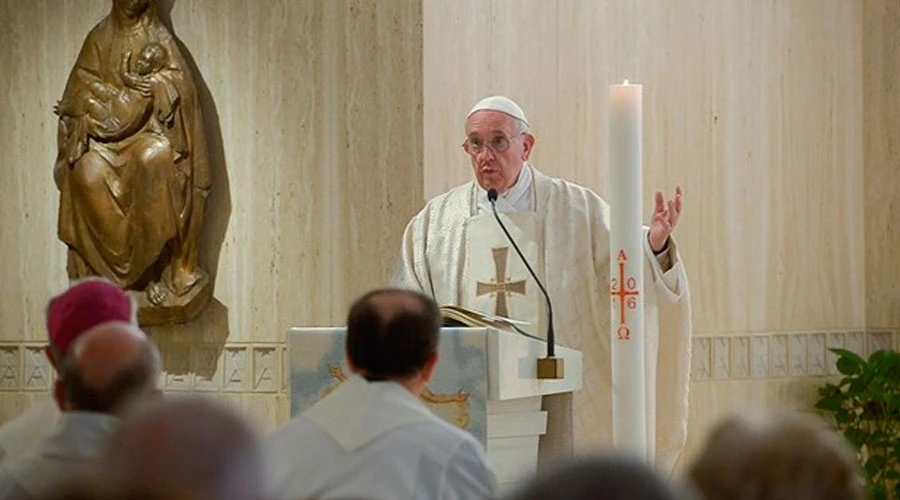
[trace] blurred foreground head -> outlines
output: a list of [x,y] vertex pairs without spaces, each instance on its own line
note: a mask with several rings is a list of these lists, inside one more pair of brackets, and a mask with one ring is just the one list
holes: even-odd
[[144,407],[125,419],[119,433],[113,437],[107,457],[107,468],[116,482],[127,486],[127,490],[148,495],[168,495],[172,498],[187,498],[199,500],[254,500],[262,498],[263,486],[262,453],[258,436],[244,419],[224,404],[210,399],[197,397],[182,397],[160,402]]
[[540,500],[556,498],[570,500],[693,500],[693,497],[678,489],[648,465],[630,458],[618,456],[604,456],[578,459],[567,463],[563,463],[534,479],[511,500]]
[[752,412],[726,419],[713,430],[708,439],[705,448],[690,469],[690,476],[699,491],[709,500],[859,500],[864,498],[861,472],[854,455],[840,435],[824,426],[823,422],[795,413],[768,413]]

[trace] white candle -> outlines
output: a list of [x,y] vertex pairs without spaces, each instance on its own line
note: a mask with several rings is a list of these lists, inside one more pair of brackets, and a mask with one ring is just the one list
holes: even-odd
[[626,80],[624,84],[610,86],[610,214],[611,224],[610,247],[610,268],[611,344],[613,432],[614,446],[619,450],[649,461],[646,403],[647,393],[644,346],[643,230],[641,213],[642,201],[642,86],[631,84]]

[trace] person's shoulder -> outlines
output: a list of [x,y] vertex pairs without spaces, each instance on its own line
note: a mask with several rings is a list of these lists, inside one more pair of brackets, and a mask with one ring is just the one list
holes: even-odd
[[440,443],[445,450],[455,450],[461,447],[481,446],[478,440],[470,433],[450,423],[439,417],[435,416],[435,418],[418,424],[414,424],[410,429],[415,429],[413,434],[421,434],[421,440],[429,439],[435,442]]
[[444,192],[432,198],[426,202],[426,208],[431,207],[439,207],[447,205],[449,203],[456,202],[462,199],[467,199],[471,192],[473,181],[468,181],[468,182],[455,186]]
[[93,40],[100,36],[107,36],[114,28],[112,21],[112,15],[110,14],[102,19],[96,24],[93,26],[86,36],[85,40]]
[[31,407],[24,413],[0,426],[0,445],[3,449],[6,460],[22,452],[31,448],[53,434],[59,421],[61,415],[55,403],[48,399]]
[[608,204],[600,195],[590,188],[569,180],[537,172],[535,172],[536,177],[541,179],[551,197],[564,197],[572,201],[579,201],[603,211],[608,211]]
[[472,187],[474,180],[469,182],[456,186],[428,200],[420,211],[414,216],[413,220],[422,219],[429,219],[436,216],[445,217],[460,212],[465,212],[468,208]]
[[309,418],[302,414],[292,418],[286,422],[280,427],[271,433],[267,439],[271,443],[276,443],[287,438],[302,436],[308,434],[316,434],[321,433],[319,427],[312,422]]
[[419,432],[409,436],[416,440],[420,446],[428,441],[434,457],[449,466],[466,468],[477,467],[488,467],[487,457],[484,445],[470,433],[442,419],[438,418],[434,421],[419,427]]

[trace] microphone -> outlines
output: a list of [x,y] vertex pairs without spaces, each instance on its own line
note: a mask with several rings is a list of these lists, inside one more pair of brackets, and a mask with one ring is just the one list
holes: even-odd
[[548,314],[547,337],[546,335],[547,347],[547,358],[538,360],[538,378],[543,379],[556,379],[563,378],[563,366],[562,359],[555,358],[555,336],[553,322],[553,317],[552,304],[549,295],[544,286],[536,274],[501,220],[496,208],[496,201],[498,197],[498,193],[496,189],[492,188],[487,191],[488,202],[490,202],[493,214],[498,224],[513,247],[521,260],[539,287],[545,298],[547,304]]

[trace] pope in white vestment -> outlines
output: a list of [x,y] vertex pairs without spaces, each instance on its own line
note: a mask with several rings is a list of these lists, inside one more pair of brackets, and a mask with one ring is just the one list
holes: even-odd
[[[493,219],[486,191],[492,188],[500,193],[496,206],[510,231],[543,281],[553,302],[556,344],[583,351],[583,389],[574,394],[545,397],[544,409],[549,412],[547,435],[541,439],[541,459],[597,449],[612,444],[610,344],[609,206],[590,189],[543,174],[527,162],[535,141],[524,113],[513,101],[499,95],[482,100],[470,111],[466,124],[467,139],[463,146],[470,155],[476,179],[431,200],[407,225],[393,285],[418,290],[432,296],[440,304],[458,305],[531,322],[533,333],[544,335],[546,318],[542,296]],[[674,240],[670,237],[681,209],[681,190],[668,204],[658,192],[653,222],[645,231],[645,335],[648,394],[648,442],[658,467],[670,473],[684,446],[687,426],[691,327],[689,285]]]

